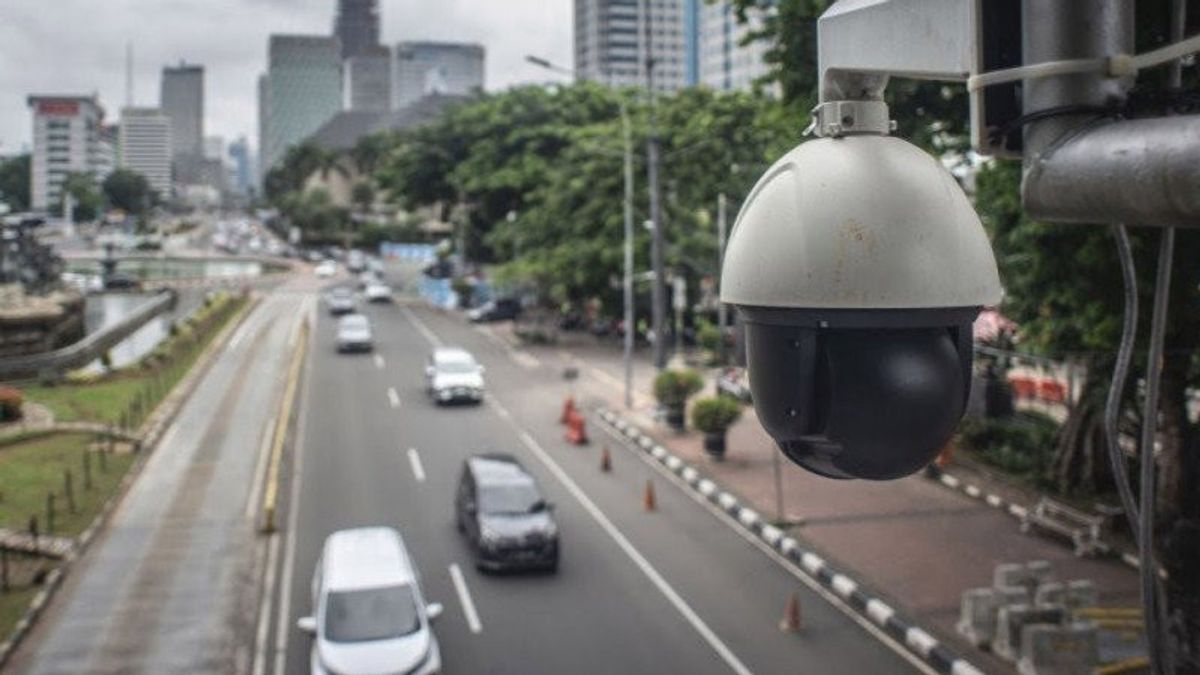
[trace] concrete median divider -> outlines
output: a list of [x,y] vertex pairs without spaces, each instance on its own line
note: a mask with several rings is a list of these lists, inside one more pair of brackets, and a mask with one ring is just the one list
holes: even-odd
[[284,447],[291,421],[291,415],[298,389],[298,384],[307,348],[309,336],[309,325],[307,320],[302,320],[298,327],[299,334],[296,340],[283,395],[272,436],[263,497],[260,531],[265,534],[274,533],[277,529],[277,520],[280,472]]

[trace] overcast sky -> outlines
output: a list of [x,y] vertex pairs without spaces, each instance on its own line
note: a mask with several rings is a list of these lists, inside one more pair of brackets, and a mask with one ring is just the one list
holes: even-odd
[[[30,143],[31,119],[25,100],[28,93],[98,93],[110,121],[115,121],[125,100],[125,44],[134,43],[134,102],[138,105],[158,105],[160,67],[183,59],[206,66],[206,135],[222,135],[227,141],[243,134],[255,142],[257,125],[256,80],[266,65],[267,36],[272,33],[331,34],[337,0],[0,0],[0,154],[12,154]],[[382,40],[387,43],[411,39],[424,39],[480,42],[487,49],[486,87],[492,91],[520,82],[543,81],[555,77],[524,63],[524,54],[536,53],[568,66],[571,60],[571,0],[382,0]]]

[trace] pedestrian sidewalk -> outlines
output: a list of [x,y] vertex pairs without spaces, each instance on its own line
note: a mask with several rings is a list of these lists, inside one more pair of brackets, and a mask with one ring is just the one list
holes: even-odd
[[[674,433],[654,418],[654,401],[648,394],[656,370],[642,353],[634,363],[634,409],[623,408],[623,366],[619,350],[602,344],[581,345],[524,348],[544,359],[552,355],[581,367],[580,393],[599,398],[604,406],[621,414],[690,465],[695,466],[793,536],[900,608],[916,623],[936,632],[938,637],[989,670],[1011,671],[1012,666],[967,644],[955,632],[962,591],[991,585],[996,563],[1049,560],[1055,577],[1061,580],[1089,579],[1094,583],[1104,606],[1135,606],[1139,602],[1137,573],[1117,560],[1076,558],[1068,541],[1020,532],[1019,521],[1007,512],[920,474],[890,482],[838,481],[808,473],[782,456],[749,407],[728,433],[726,460],[716,463],[704,452],[702,433]],[[990,490],[985,473],[971,473],[987,493],[1011,494],[1000,489]],[[783,494],[777,495],[773,468],[778,458]],[[491,329],[508,340],[505,328],[497,326]]]

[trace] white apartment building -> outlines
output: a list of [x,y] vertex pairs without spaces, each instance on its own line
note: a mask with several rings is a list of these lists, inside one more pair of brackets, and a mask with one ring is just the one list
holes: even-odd
[[31,206],[33,210],[44,211],[57,210],[61,199],[62,187],[68,175],[74,173],[90,173],[98,181],[104,178],[106,165],[111,165],[111,155],[106,155],[101,130],[104,111],[95,96],[79,96],[31,95],[26,99],[33,116],[33,148],[31,160]]
[[697,53],[699,73],[697,83],[719,91],[748,90],[769,71],[764,57],[770,45],[763,41],[742,44],[747,34],[760,28],[765,15],[761,10],[748,13],[746,24],[739,24],[731,3],[726,1],[710,3],[693,0],[699,3]]
[[121,167],[139,173],[145,177],[153,189],[164,199],[171,198],[173,143],[171,118],[158,108],[127,107],[122,109],[119,133],[119,163]]
[[652,80],[656,91],[671,92],[692,84],[689,77],[689,48],[695,22],[689,19],[689,11],[694,12],[693,0],[574,0],[574,68],[579,78],[619,86],[646,86],[648,82],[646,63],[653,62]]

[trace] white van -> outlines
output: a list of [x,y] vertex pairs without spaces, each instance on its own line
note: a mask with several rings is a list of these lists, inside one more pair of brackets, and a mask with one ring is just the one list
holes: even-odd
[[444,610],[439,603],[425,604],[416,570],[397,531],[388,527],[365,527],[338,531],[327,538],[312,581],[312,615],[298,620],[298,627],[314,636],[310,661],[312,674],[354,673],[363,675],[397,673],[431,674],[441,672],[440,649],[429,624]]

